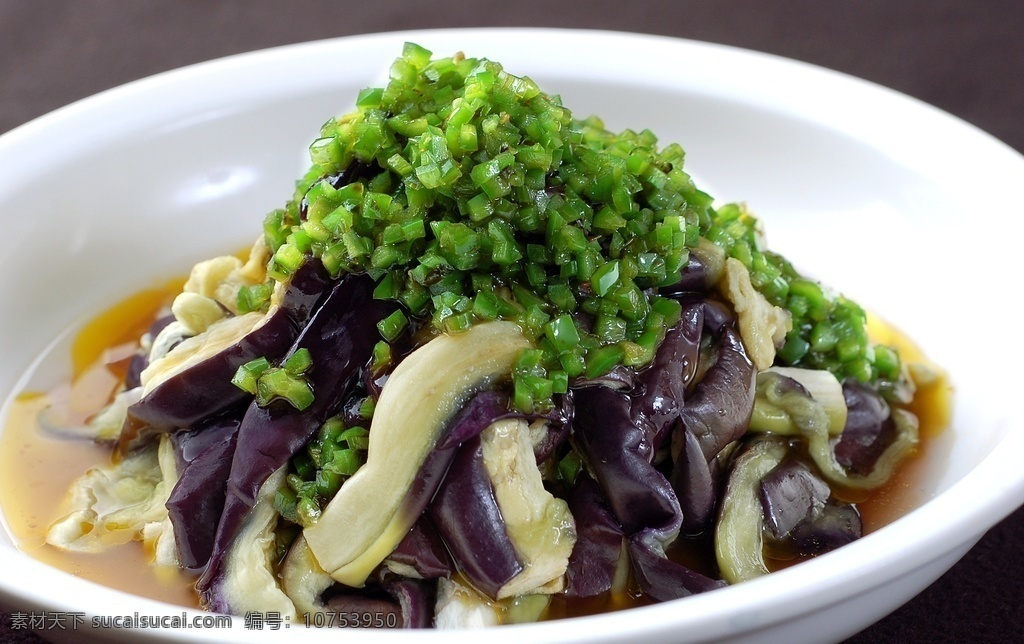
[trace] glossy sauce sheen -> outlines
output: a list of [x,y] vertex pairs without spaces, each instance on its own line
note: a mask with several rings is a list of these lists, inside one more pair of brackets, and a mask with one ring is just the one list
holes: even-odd
[[[56,437],[39,427],[37,415],[49,402],[49,393],[22,393],[12,403],[6,426],[0,436],[0,509],[17,546],[32,557],[73,574],[133,594],[187,607],[198,607],[193,578],[175,568],[150,566],[151,555],[140,542],[132,542],[100,554],[67,553],[44,543],[48,526],[62,515],[66,493],[71,483],[89,468],[110,463],[111,449],[88,441]],[[92,413],[107,400],[114,386],[124,374],[125,361],[103,364],[111,349],[134,343],[147,328],[159,309],[180,292],[182,283],[179,279],[159,289],[142,292],[118,304],[83,326],[71,348],[76,387],[87,392]],[[922,440],[916,455],[885,485],[859,504],[866,534],[898,518],[924,501],[918,484],[941,455],[940,436],[952,419],[950,385],[943,376],[930,386],[920,389],[911,408],[920,418]],[[613,611],[650,603],[631,592],[569,602],[555,595],[548,613],[549,618]],[[905,361],[926,361],[923,355],[904,335],[874,319],[869,327],[875,340],[898,348]],[[714,574],[700,558],[707,546],[685,544],[670,551],[671,557],[707,574]],[[773,561],[773,568],[784,567],[794,562]],[[84,410],[79,422],[89,415]]]

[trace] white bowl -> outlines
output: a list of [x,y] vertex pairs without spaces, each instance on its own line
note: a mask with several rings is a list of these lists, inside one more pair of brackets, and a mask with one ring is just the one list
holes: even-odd
[[[756,580],[697,597],[619,613],[481,632],[346,633],[350,641],[495,641],[674,641],[710,639],[816,641],[844,638],[875,621],[927,586],[968,550],[986,530],[1024,502],[1024,427],[1006,375],[1024,360],[1020,343],[966,345],[982,329],[976,308],[998,306],[1018,274],[1009,257],[971,240],[977,228],[1013,230],[1019,185],[1024,185],[1024,158],[996,140],[945,113],[883,88],[813,66],[731,48],[664,38],[603,32],[498,29],[411,32],[342,38],[236,56],[148,78],[68,106],[0,137],[0,220],[5,237],[1,253],[0,390],[4,396],[53,383],[70,368],[53,354],[25,376],[53,339],[126,295],[181,273],[197,260],[239,248],[257,235],[264,213],[284,203],[306,163],[305,149],[324,119],[349,109],[359,89],[380,84],[406,39],[444,55],[459,51],[500,61],[513,73],[530,75],[579,115],[599,113],[610,128],[651,128],[664,143],[678,141],[688,150],[688,168],[703,187],[721,200],[745,200],[765,221],[773,247],[908,332],[933,359],[947,368],[957,388],[950,454],[923,483],[923,505],[887,527],[831,554]],[[180,608],[117,592],[44,565],[17,550],[6,533],[0,532],[0,604],[99,615],[182,613]],[[86,627],[74,635],[82,637],[163,638],[214,642],[227,636],[219,630],[94,631]],[[281,632],[245,630],[237,617],[230,636],[251,642],[280,637]],[[292,627],[291,634],[315,642],[335,634]]]

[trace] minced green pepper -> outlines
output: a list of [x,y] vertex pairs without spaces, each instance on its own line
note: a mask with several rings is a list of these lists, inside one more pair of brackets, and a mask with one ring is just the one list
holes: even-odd
[[868,340],[865,311],[856,303],[799,274],[785,258],[764,248],[759,237],[757,220],[740,205],[730,204],[711,211],[711,223],[703,235],[723,249],[727,255],[739,259],[749,270],[753,286],[764,295],[768,301],[789,311],[793,319],[792,328],[778,354],[778,362],[785,365],[829,370],[840,379],[851,377],[863,382],[896,381],[901,378],[901,364],[897,352],[890,347],[871,345]]
[[[539,347],[539,354],[515,372],[515,405],[523,411],[547,408],[569,378],[600,375],[620,364],[637,367],[649,364],[670,320],[667,302],[656,289],[677,282],[693,247],[703,235],[746,264],[756,287],[772,302],[793,312],[794,329],[779,354],[784,363],[822,367],[862,379],[891,378],[899,371],[898,358],[888,351],[876,358],[866,340],[863,312],[851,302],[825,294],[818,285],[800,277],[784,259],[761,250],[754,241],[751,220],[733,205],[716,210],[683,169],[684,151],[675,143],[661,148],[651,131],[610,133],[597,118],[575,119],[557,97],[543,93],[531,79],[512,75],[492,61],[461,56],[432,58],[430,52],[410,42],[392,66],[388,86],[360,92],[355,111],[327,122],[309,150],[313,164],[285,208],[269,214],[263,227],[270,251],[269,276],[283,281],[310,257],[319,259],[332,275],[365,271],[379,281],[375,297],[400,301],[409,316],[438,333],[462,331],[481,320],[515,320]],[[405,328],[405,313],[380,325],[388,342]],[[265,289],[246,294],[246,307],[262,303]]]
[[323,508],[337,492],[344,481],[352,475],[365,463],[368,446],[368,430],[358,425],[347,428],[341,417],[331,417],[323,423],[315,436],[304,449],[291,459],[289,473],[286,479],[287,485],[278,490],[275,499],[275,506],[285,519],[306,526],[315,523]]

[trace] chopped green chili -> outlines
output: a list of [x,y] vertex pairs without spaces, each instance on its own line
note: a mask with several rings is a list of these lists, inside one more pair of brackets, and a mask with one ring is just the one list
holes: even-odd
[[269,307],[270,301],[273,291],[273,281],[269,280],[261,284],[251,285],[243,285],[239,290],[237,295],[236,304],[240,313],[246,313],[255,311],[266,312]]
[[852,377],[864,382],[895,381],[901,378],[900,359],[895,349],[869,344],[866,326],[866,313],[858,304],[800,275],[784,257],[764,249],[759,233],[757,220],[740,205],[731,204],[715,209],[709,209],[711,220],[705,236],[725,251],[726,255],[737,258],[748,268],[753,286],[773,304],[789,310],[793,318],[792,328],[777,356],[783,365],[829,370],[839,378]]
[[231,382],[243,390],[254,395],[257,403],[261,406],[265,406],[276,400],[284,400],[300,411],[306,409],[314,400],[312,387],[305,377],[305,373],[312,365],[312,359],[308,349],[300,348],[285,360],[280,367],[273,367],[265,357],[255,359],[240,366],[233,377]]
[[256,395],[257,390],[257,381],[262,374],[272,367],[269,362],[265,357],[261,357],[248,362],[239,367],[232,379],[232,383],[248,393]]
[[[794,327],[777,355],[785,365],[830,369],[838,376],[871,380],[900,378],[899,358],[893,350],[873,351],[867,342],[864,313],[857,305],[800,276],[785,259],[761,249],[754,219],[736,204],[714,208],[710,197],[697,189],[683,168],[684,150],[674,143],[661,148],[651,131],[611,133],[598,118],[576,119],[555,96],[543,93],[530,78],[511,76],[496,62],[461,56],[433,58],[424,48],[409,43],[392,67],[388,86],[361,91],[354,112],[328,120],[309,150],[313,165],[284,209],[269,213],[264,224],[271,278],[285,280],[308,257],[318,258],[332,275],[365,271],[379,279],[374,297],[399,301],[407,308],[380,323],[381,334],[389,342],[411,322],[428,324],[434,333],[458,332],[481,320],[516,320],[535,339],[543,354],[532,369],[515,375],[516,405],[523,411],[550,405],[549,384],[564,377],[597,376],[620,363],[640,368],[650,363],[667,326],[679,319],[655,293],[657,288],[675,283],[702,235],[748,266],[754,286],[771,302],[792,312]],[[267,289],[252,286],[239,295],[240,308],[262,307]],[[353,170],[354,179],[337,188],[333,180]],[[382,350],[375,352],[375,368],[390,362]]]
[[276,494],[275,505],[282,516],[289,521],[305,526],[314,524],[322,510],[338,491],[343,483],[365,463],[368,444],[368,430],[360,426],[346,427],[341,417],[332,417],[323,423],[315,436],[306,447],[291,459],[287,484]]

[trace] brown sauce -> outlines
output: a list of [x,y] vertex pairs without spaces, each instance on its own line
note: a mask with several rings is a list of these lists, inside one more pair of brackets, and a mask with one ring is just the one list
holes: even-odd
[[[16,396],[9,408],[9,416],[0,438],[0,512],[18,548],[36,559],[70,573],[129,593],[186,607],[198,607],[193,577],[176,569],[149,565],[153,557],[140,542],[132,542],[100,554],[69,553],[45,544],[46,529],[60,517],[69,485],[91,467],[110,464],[111,450],[94,442],[57,437],[39,427],[38,414],[50,401],[52,393],[27,392]],[[70,397],[80,423],[106,403],[124,373],[125,361],[116,358],[146,330],[159,309],[180,292],[182,280],[176,280],[163,287],[136,294],[89,321],[77,335],[72,346],[73,384]],[[942,375],[929,386],[920,388],[911,407],[921,422],[921,442],[916,453],[888,483],[859,504],[866,534],[900,517],[927,500],[922,483],[943,459],[950,435],[942,433],[952,419],[951,389]],[[625,592],[569,602],[560,596],[554,596],[546,617],[555,618],[614,611],[651,603],[637,593]],[[905,361],[927,361],[906,336],[874,319],[869,327],[875,340],[898,348]],[[705,560],[710,547],[699,542],[673,547],[670,557],[712,575]],[[782,568],[794,562],[771,561],[772,568]]]
[[890,481],[870,494],[869,498],[858,503],[866,533],[872,532],[896,520],[928,500],[924,485],[942,463],[946,462],[953,434],[946,431],[952,422],[953,410],[952,386],[944,372],[932,363],[905,334],[877,319],[869,316],[868,330],[874,341],[897,348],[904,362],[927,365],[935,371],[936,379],[928,383],[919,385],[909,409],[917,416],[920,423],[920,441],[916,451],[897,471]]
[[91,467],[109,463],[110,450],[89,441],[55,438],[37,430],[36,416],[46,403],[45,395],[20,396],[11,408],[7,425],[0,440],[0,506],[14,540],[20,550],[36,559],[76,576],[133,594],[182,606],[197,607],[197,598],[190,581],[178,569],[150,566],[151,556],[140,542],[133,542],[95,554],[66,552],[45,543],[45,534],[50,524],[60,517],[62,502],[71,483]]
[[5,524],[19,549],[40,561],[74,575],[129,593],[187,607],[198,607],[198,601],[191,578],[177,569],[149,565],[153,557],[140,542],[132,542],[99,554],[67,552],[44,543],[50,525],[64,514],[65,497],[69,486],[90,468],[110,464],[111,448],[90,441],[58,436],[39,426],[38,415],[54,397],[64,398],[69,415],[65,420],[70,423],[82,423],[106,402],[125,373],[127,361],[122,358],[149,326],[159,309],[167,304],[181,290],[182,280],[175,280],[162,287],[141,292],[119,303],[88,322],[76,336],[71,348],[72,386],[59,388],[53,392],[27,392],[18,395],[9,405],[7,422],[0,437],[0,508]]

